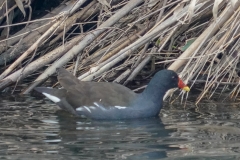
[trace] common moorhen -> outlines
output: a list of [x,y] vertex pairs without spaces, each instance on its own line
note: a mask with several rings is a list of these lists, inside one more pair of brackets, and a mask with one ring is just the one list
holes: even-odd
[[61,67],[58,71],[58,82],[62,85],[64,89],[56,89],[44,87],[38,87],[34,89],[40,92],[48,98],[54,102],[63,109],[68,111],[77,116],[82,116],[94,119],[127,119],[142,118],[153,117],[158,115],[163,104],[163,97],[169,89],[178,87],[186,91],[191,90],[183,82],[174,71],[168,70],[162,70],[156,73],[149,83],[147,87],[142,93],[138,94],[134,92],[126,87],[119,84],[114,83],[100,82],[85,82],[79,80],[69,72]]

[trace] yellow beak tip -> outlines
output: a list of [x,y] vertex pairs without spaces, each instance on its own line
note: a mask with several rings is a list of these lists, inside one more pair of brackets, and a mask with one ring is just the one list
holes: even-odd
[[186,86],[181,89],[187,92],[191,91],[189,90],[191,89],[187,86]]

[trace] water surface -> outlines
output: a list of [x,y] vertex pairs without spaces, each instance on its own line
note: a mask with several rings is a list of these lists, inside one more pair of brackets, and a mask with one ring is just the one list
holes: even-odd
[[67,113],[59,110],[57,106],[46,99],[39,99],[31,97],[2,97],[0,100],[0,159],[70,159],[84,159],[88,160],[97,159],[144,159],[172,159],[180,160],[203,159],[240,159],[240,126],[239,122],[240,114],[239,103],[231,104],[204,102],[200,103],[197,107],[189,100],[185,106],[176,102],[174,105],[166,104],[160,115],[160,118],[141,119],[137,120],[99,121],[78,118],[74,117]]

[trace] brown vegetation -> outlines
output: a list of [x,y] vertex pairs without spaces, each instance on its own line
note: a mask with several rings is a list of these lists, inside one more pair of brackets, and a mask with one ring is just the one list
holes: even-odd
[[[205,84],[199,99],[209,91],[214,92],[219,85],[224,85],[223,90],[230,84],[237,85],[232,91],[236,96],[239,91],[239,51],[240,1],[230,0],[229,1],[213,0],[151,0],[94,0],[90,2],[85,0],[74,0],[64,1],[44,16],[40,18],[32,17],[34,10],[32,12],[31,0],[11,0],[0,2],[1,8],[0,13],[2,13],[0,19],[1,24],[0,59],[1,71],[0,80],[0,89],[2,90],[11,85],[18,85],[20,80],[31,77],[35,78],[30,85],[25,87],[23,93],[28,93],[35,87],[45,81],[50,75],[54,74],[57,68],[67,65],[68,68],[78,75],[80,80],[86,81],[97,80],[111,80],[125,84],[133,80],[140,71],[150,62],[151,73],[158,68],[168,68],[176,71],[188,82]],[[14,23],[14,18],[20,13],[24,18],[23,22]],[[20,30],[16,32],[16,26],[25,25]],[[41,74],[36,78],[36,75],[41,70]]]

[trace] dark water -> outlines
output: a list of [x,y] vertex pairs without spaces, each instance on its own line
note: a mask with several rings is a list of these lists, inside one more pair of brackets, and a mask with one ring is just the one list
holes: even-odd
[[184,108],[182,104],[166,105],[162,111],[160,118],[120,121],[95,121],[73,117],[63,111],[59,111],[57,106],[45,99],[44,100],[28,97],[2,97],[0,100],[0,159],[35,159],[56,159],[60,160],[85,159],[89,160],[110,159],[129,159],[138,160],[157,159],[180,160],[188,160],[197,159],[201,160],[210,159],[222,159],[226,160],[235,159],[240,159],[240,119],[240,108],[238,103],[230,104],[203,102],[196,107],[189,101]]

